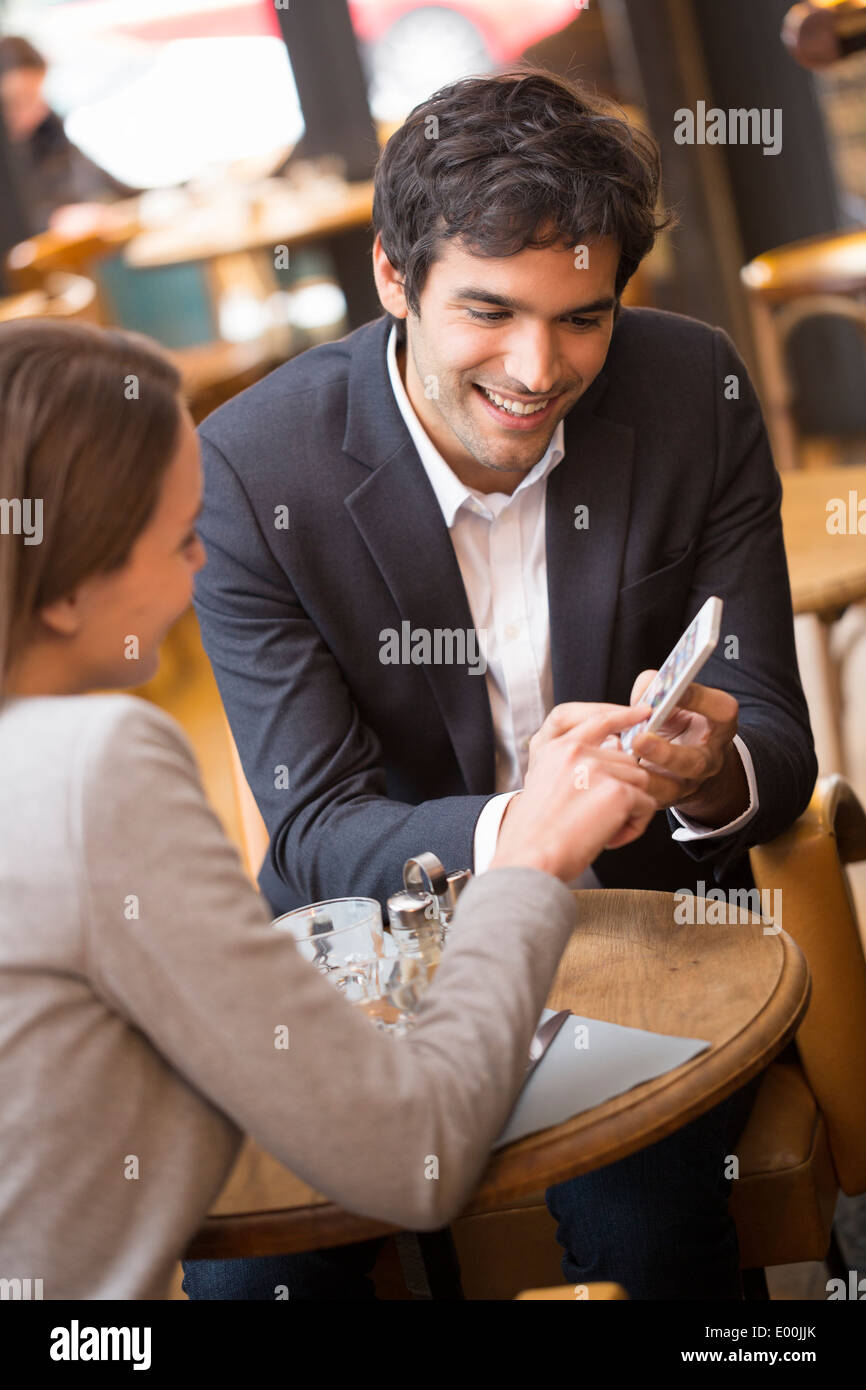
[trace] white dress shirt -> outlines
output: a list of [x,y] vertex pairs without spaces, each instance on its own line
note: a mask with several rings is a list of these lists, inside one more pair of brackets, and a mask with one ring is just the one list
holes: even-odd
[[[474,833],[474,871],[483,873],[493,857],[502,817],[512,796],[522,787],[527,766],[529,741],[554,706],[547,584],[545,509],[547,477],[564,455],[564,423],[559,421],[547,450],[511,494],[473,492],[460,481],[430,440],[409,401],[397,363],[396,332],[392,327],[387,348],[388,371],[396,402],[438,501],[453,544],[473,620],[487,664],[485,675],[495,738],[495,795],[483,808]],[[734,739],[748,779],[750,798],[748,809],[723,828],[708,828],[673,812],[681,826],[672,834],[675,840],[692,840],[733,833],[753,817],[759,807],[752,757],[739,735]],[[572,886],[599,887],[599,880],[590,868]]]

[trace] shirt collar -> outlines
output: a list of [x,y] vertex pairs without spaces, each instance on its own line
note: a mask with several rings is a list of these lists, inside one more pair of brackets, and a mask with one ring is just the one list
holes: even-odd
[[[515,497],[544,478],[564,457],[564,421],[558,423],[545,454],[533,467],[510,496],[499,494],[486,495],[474,493],[460,481],[434,445],[421,424],[409,399],[401,378],[397,358],[396,330],[392,327],[387,344],[387,362],[390,381],[397,405],[439,503],[445,522],[449,529],[453,526],[457,512],[466,504],[472,509],[498,513]],[[493,498],[502,499],[498,505],[491,506]]]

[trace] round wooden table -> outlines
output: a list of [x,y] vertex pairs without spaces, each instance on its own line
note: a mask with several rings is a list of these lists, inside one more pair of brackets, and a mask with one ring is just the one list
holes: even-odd
[[[840,672],[830,646],[831,629],[849,604],[866,600],[866,466],[790,471],[781,474],[783,487],[782,516],[795,616],[809,615],[812,621],[798,626],[798,643],[801,672],[810,707],[821,774],[845,773],[846,762],[842,734],[842,706]],[[827,530],[837,512],[845,530]],[[857,509],[860,501],[864,503],[862,514]]]
[[[794,941],[783,932],[766,934],[760,919],[721,904],[712,905],[731,918],[726,925],[677,925],[674,895],[627,890],[597,890],[576,892],[580,923],[564,953],[548,1001],[550,1007],[649,1031],[707,1039],[712,1046],[685,1064],[557,1125],[519,1140],[494,1154],[464,1214],[493,1211],[563,1180],[606,1165],[660,1139],[709,1110],[765,1068],[793,1036],[808,1004],[810,985],[807,963]],[[185,1258],[217,1258],[299,1252],[349,1243],[393,1231],[394,1227],[347,1212],[299,1180],[249,1139],[223,1191],[185,1253]]]
[[372,216],[373,182],[312,181],[299,188],[286,179],[268,179],[254,185],[226,185],[221,190],[223,201],[190,202],[188,209],[172,219],[168,225],[143,230],[128,243],[124,255],[128,264],[138,268],[152,268],[258,249],[271,249],[277,245],[297,246],[368,225]]
[[195,201],[166,225],[147,229],[128,243],[124,255],[129,266],[144,269],[197,261],[219,263],[243,253],[258,259],[263,278],[273,280],[275,248],[291,249],[315,243],[327,251],[346,301],[349,325],[356,328],[382,312],[370,270],[371,236],[367,234],[372,215],[373,183],[369,180],[351,183],[330,179],[311,179],[299,185],[288,178],[273,178],[254,185],[224,185],[211,200]]

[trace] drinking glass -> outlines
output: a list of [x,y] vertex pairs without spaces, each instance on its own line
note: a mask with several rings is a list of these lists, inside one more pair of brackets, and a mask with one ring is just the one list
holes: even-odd
[[390,935],[384,931],[380,906],[376,900],[355,897],[323,901],[294,910],[273,919],[272,926],[291,934],[301,954],[336,986],[348,1001],[361,1007],[379,1029],[402,1035],[407,1028],[406,1015],[388,995],[387,983],[399,952]]

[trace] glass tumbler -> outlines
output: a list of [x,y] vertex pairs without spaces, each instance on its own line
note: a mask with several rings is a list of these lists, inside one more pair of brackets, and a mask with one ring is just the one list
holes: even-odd
[[374,899],[351,897],[318,902],[286,913],[273,920],[273,926],[292,935],[300,953],[343,994],[347,1001],[361,1007],[376,1026],[385,1031],[401,1034],[406,1031],[406,1014],[388,997],[387,984],[398,951],[389,934],[384,931],[380,906]]

